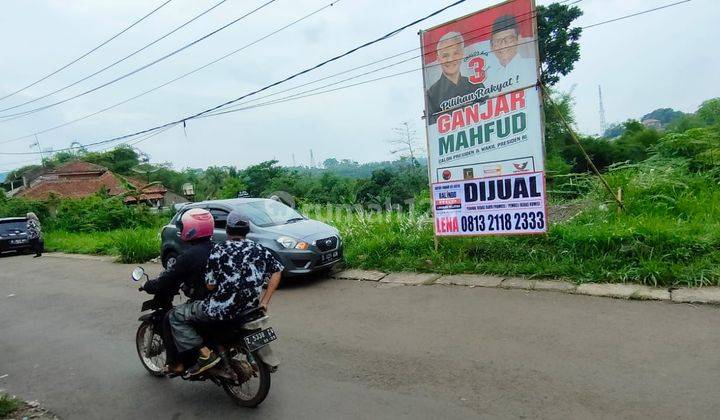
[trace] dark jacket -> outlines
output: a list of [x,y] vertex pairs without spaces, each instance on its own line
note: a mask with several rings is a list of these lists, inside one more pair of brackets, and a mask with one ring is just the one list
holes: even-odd
[[162,294],[175,295],[181,288],[186,296],[192,300],[203,299],[209,292],[205,284],[205,275],[207,263],[213,244],[209,239],[197,242],[192,244],[177,257],[176,262],[172,267],[162,272],[158,278],[147,281],[143,289],[150,294]]

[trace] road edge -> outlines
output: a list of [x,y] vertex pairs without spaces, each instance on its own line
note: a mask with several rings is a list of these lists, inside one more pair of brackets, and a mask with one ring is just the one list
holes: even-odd
[[348,269],[330,274],[336,279],[390,283],[407,286],[430,286],[463,287],[473,288],[477,287],[551,292],[630,300],[645,300],[662,301],[675,303],[720,305],[720,287],[678,288],[661,288],[635,284],[615,283],[585,283],[577,284],[564,280],[532,279],[518,277],[478,275],[473,274],[443,275],[428,273],[400,272],[388,273],[369,270]]

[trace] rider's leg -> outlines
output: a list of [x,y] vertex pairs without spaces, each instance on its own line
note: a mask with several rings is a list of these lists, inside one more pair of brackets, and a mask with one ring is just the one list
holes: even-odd
[[192,370],[191,374],[196,374],[201,373],[217,364],[221,360],[210,349],[203,345],[203,339],[195,330],[191,324],[198,321],[202,322],[211,320],[203,311],[201,302],[191,302],[176,307],[171,311],[169,319],[176,345],[179,352],[185,352],[199,348],[200,354],[197,365]]
[[178,352],[172,333],[170,322],[170,316],[171,310],[163,317],[162,328],[163,338],[165,345],[167,359],[168,371],[171,373],[181,373],[185,370],[184,365],[179,356]]

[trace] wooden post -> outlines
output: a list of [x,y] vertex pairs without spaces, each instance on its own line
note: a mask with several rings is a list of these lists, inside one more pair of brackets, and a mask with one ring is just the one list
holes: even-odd
[[[620,187],[618,188],[617,197],[617,201],[620,203],[622,203],[622,188]],[[622,209],[621,206],[618,206],[617,211],[618,214],[621,214]]]
[[434,247],[436,254],[439,250],[439,240],[438,236],[434,235]]
[[559,107],[557,105],[552,99],[546,87],[542,84],[542,89],[546,92],[546,96],[548,100],[553,106],[559,118],[570,134],[571,137],[578,147],[593,171],[596,174],[610,194],[614,199],[618,205],[620,210],[624,210],[624,206],[621,200],[615,193],[596,167],[580,142],[575,132],[566,120],[560,111]]

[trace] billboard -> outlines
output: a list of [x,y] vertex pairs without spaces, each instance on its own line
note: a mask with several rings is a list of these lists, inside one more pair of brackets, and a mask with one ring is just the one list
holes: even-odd
[[436,234],[442,236],[545,233],[547,229],[542,110],[538,85],[539,65],[533,0],[512,0],[420,32],[425,96],[429,170]]

